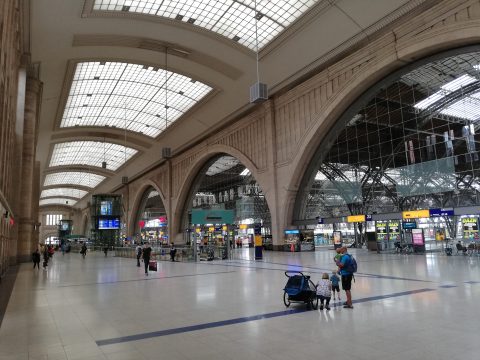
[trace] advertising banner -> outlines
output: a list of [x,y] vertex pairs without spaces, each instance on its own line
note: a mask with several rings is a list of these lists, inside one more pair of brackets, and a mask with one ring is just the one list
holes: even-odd
[[423,229],[412,229],[412,237],[413,245],[416,246],[421,246],[425,245],[424,238]]
[[389,241],[394,241],[392,242],[400,241],[400,222],[396,220],[390,220],[388,224],[389,237]]
[[463,236],[465,239],[474,240],[478,240],[479,238],[478,225],[478,219],[475,217],[466,217],[461,219],[463,230]]
[[377,241],[386,241],[388,237],[387,228],[387,222],[385,221],[376,221],[375,227],[376,231],[376,235]]

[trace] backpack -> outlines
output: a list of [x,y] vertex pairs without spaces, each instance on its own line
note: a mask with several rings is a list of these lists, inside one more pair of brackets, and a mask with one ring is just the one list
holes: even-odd
[[344,269],[348,272],[353,274],[357,272],[357,263],[355,259],[352,255],[348,254],[346,254],[349,258],[349,260]]

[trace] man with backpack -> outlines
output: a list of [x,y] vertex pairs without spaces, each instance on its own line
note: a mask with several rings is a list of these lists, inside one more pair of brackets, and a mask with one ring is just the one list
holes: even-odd
[[357,270],[357,264],[355,259],[351,255],[347,253],[347,247],[342,247],[341,250],[342,257],[336,261],[336,263],[340,269],[341,280],[342,282],[342,287],[346,294],[346,301],[344,304],[344,308],[354,309],[353,308],[351,294],[351,287],[352,279],[354,278],[354,274]]

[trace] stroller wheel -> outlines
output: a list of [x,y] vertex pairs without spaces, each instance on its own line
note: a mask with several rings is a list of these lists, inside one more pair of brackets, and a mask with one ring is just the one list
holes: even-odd
[[291,303],[289,300],[288,295],[285,291],[284,293],[284,298],[283,296],[284,303],[286,307],[289,307]]

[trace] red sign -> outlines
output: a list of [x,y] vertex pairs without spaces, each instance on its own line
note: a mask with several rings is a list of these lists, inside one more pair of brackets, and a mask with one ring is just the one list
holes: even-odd
[[141,229],[145,227],[145,221],[141,220],[139,222],[139,226]]
[[158,218],[161,223],[165,223],[167,222],[167,218],[166,216],[162,216]]

